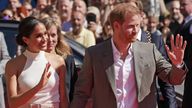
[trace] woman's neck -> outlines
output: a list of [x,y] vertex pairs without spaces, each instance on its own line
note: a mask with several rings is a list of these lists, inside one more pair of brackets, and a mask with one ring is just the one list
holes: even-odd
[[41,51],[39,50],[33,50],[27,47],[26,50],[27,50],[33,53],[39,53]]

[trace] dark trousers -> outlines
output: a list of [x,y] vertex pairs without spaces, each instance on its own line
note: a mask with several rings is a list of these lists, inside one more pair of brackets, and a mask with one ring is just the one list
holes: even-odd
[[191,102],[192,96],[192,72],[190,69],[186,76],[184,87],[184,94],[183,99],[182,108],[192,108],[192,100]]
[[160,91],[162,95],[163,99],[161,100],[160,96],[156,96],[158,97],[157,103],[158,101],[158,107],[161,108],[178,108],[176,99],[176,95],[175,91],[174,86],[166,82],[165,82],[158,78],[158,84],[160,88]]

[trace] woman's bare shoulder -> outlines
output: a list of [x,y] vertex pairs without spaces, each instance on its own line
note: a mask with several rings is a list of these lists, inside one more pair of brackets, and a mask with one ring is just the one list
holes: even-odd
[[15,71],[17,72],[17,71],[22,69],[24,66],[26,61],[26,57],[22,54],[18,56],[9,60],[6,65],[6,72],[9,72],[7,73]]
[[27,58],[23,55],[24,54],[20,55],[14,58],[10,59],[7,63],[8,66],[8,64],[11,65],[13,64],[14,66],[15,64],[19,65],[17,64],[22,62]]

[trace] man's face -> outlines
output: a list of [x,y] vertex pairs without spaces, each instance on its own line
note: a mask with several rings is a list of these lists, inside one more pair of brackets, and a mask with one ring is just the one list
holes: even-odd
[[71,16],[72,5],[70,1],[68,0],[59,0],[58,8],[61,18],[62,18],[66,19]]
[[121,24],[117,22],[117,25],[112,25],[115,27],[113,27],[117,34],[116,35],[119,40],[124,43],[128,43],[136,41],[137,37],[137,35],[140,29],[141,17],[140,15],[136,15],[130,16],[131,15],[125,17],[125,21]]
[[148,25],[148,29],[150,32],[154,32],[157,28],[158,23],[157,19],[153,18],[149,18],[148,21],[149,19]]
[[17,0],[9,0],[10,6],[10,8],[14,11],[16,11],[17,7],[21,6],[20,5],[20,2]]
[[73,4],[73,11],[80,11],[85,14],[86,14],[86,5],[83,1],[79,0],[75,0]]
[[79,34],[81,31],[82,26],[83,28],[84,20],[84,15],[82,13],[78,12],[74,12],[71,19],[72,23],[73,29],[74,34]]
[[47,0],[37,0],[37,9],[41,11],[42,10],[48,5]]
[[181,12],[185,17],[191,14],[192,14],[192,0],[180,0],[181,8]]
[[173,1],[171,4],[171,11],[170,11],[173,18],[177,20],[177,18],[178,20],[181,14],[180,9],[180,2],[178,1]]

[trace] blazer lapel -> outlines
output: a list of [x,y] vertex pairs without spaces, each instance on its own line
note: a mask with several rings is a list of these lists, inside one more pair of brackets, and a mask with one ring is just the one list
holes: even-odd
[[113,55],[112,47],[111,43],[111,39],[108,39],[103,48],[104,52],[103,50],[103,62],[102,60],[103,66],[104,68],[109,82],[114,93],[114,94],[116,93],[115,80],[114,64]]
[[152,68],[148,62],[149,60],[145,57],[148,57],[149,58],[146,52],[146,50],[140,50],[143,49],[147,48],[142,46],[144,45],[139,42],[134,42],[133,45],[133,49],[134,65],[136,82],[137,86],[138,102],[141,102],[145,97],[147,95],[150,93],[150,87],[152,83],[153,80],[150,79],[154,79],[151,75],[154,73],[151,73],[152,69]]
[[106,69],[106,71],[107,77],[110,83],[112,89],[115,95],[116,91],[115,82],[115,80],[114,66],[113,65],[111,66]]
[[143,65],[145,65],[144,60],[143,61],[144,57],[143,55],[140,51],[142,47],[143,46],[138,43],[139,42],[134,42],[133,45],[133,50],[134,64],[136,82],[137,86],[135,87],[137,87],[138,101],[139,103],[143,98],[143,94],[140,92],[144,90],[140,90],[144,88],[140,87],[143,85],[141,85],[142,83],[143,72],[144,68],[143,70]]

